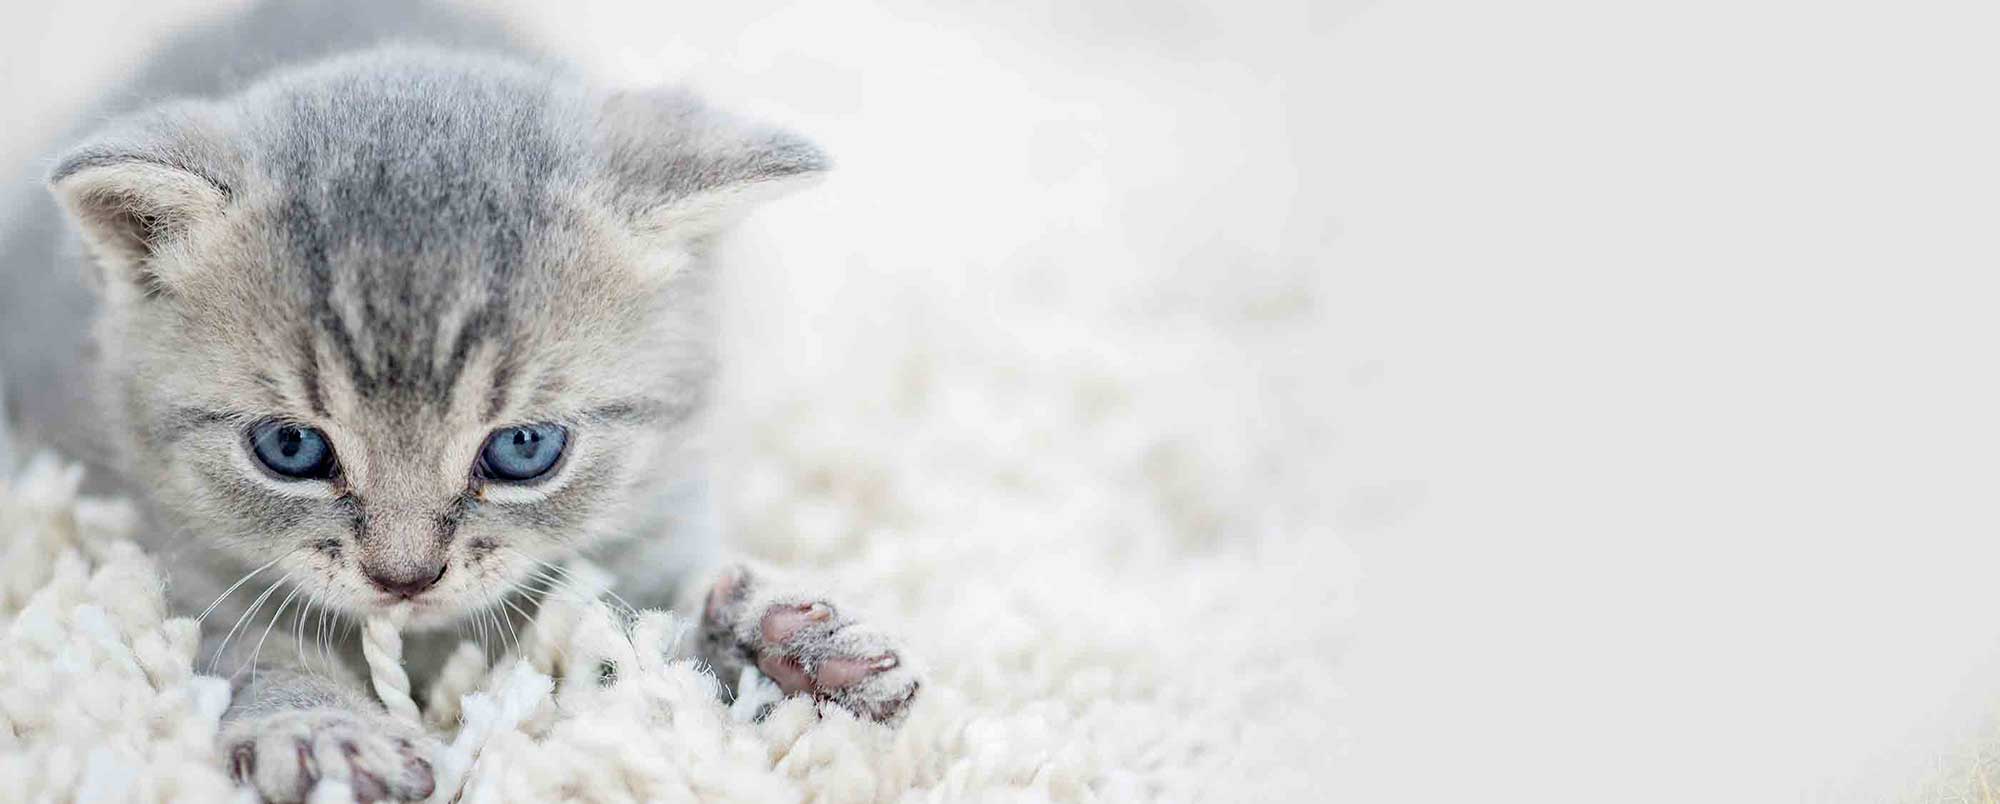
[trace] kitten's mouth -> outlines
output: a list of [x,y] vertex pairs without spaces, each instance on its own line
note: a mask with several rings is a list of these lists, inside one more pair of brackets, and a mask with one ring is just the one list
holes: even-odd
[[368,616],[385,617],[402,622],[406,627],[427,628],[439,626],[456,618],[456,606],[445,600],[431,595],[409,598],[385,594],[367,603]]
[[435,595],[422,595],[415,597],[406,597],[390,594],[376,596],[370,605],[375,613],[384,615],[397,614],[416,615],[435,612],[445,606],[445,602]]

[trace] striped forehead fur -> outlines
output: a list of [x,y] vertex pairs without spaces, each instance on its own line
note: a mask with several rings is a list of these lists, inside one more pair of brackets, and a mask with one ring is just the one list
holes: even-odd
[[[334,595],[365,592],[351,561],[423,564],[444,551],[465,561],[500,562],[495,546],[547,556],[625,529],[656,503],[657,476],[684,462],[678,451],[714,372],[705,245],[745,205],[824,169],[825,159],[805,140],[720,113],[678,90],[604,94],[556,68],[511,57],[390,46],[277,73],[233,97],[175,102],[114,122],[58,163],[51,182],[97,256],[107,296],[99,331],[105,377],[131,435],[133,472],[180,526],[254,561],[303,549]],[[496,489],[474,477],[483,439],[500,427],[556,423],[571,433],[561,470],[542,488]],[[324,484],[273,482],[244,451],[251,425],[276,419],[324,430],[341,470]],[[471,602],[488,593],[484,584],[452,592]]]

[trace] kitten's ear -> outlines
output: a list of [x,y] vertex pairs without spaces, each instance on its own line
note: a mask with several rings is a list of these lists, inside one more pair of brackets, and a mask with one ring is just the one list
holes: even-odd
[[221,215],[230,198],[229,181],[235,164],[215,110],[200,104],[177,104],[118,121],[61,157],[48,182],[61,206],[78,226],[98,268],[101,281],[127,281],[147,296],[171,291],[188,261],[159,259],[194,225]]
[[621,207],[631,214],[637,227],[676,238],[701,238],[724,229],[759,204],[790,193],[817,180],[831,165],[826,155],[809,141],[788,131],[751,122],[710,107],[685,90],[652,90],[614,94],[599,106],[598,127],[599,148]]

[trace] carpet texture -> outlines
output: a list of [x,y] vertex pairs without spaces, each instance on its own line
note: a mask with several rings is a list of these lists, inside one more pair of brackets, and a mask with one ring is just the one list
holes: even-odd
[[[741,547],[757,558],[820,572],[856,606],[902,634],[929,675],[925,693],[901,727],[890,730],[802,700],[783,700],[752,718],[773,696],[725,702],[711,678],[677,651],[683,629],[671,613],[650,613],[624,629],[601,603],[552,606],[521,640],[526,660],[485,668],[475,655],[453,668],[427,717],[447,743],[437,800],[766,801],[978,800],[1275,800],[1305,798],[1342,746],[1334,668],[1353,575],[1332,535],[1289,521],[1272,488],[1255,483],[1286,444],[1207,425],[1217,398],[1256,389],[1235,351],[1180,326],[1171,340],[1041,327],[1039,338],[964,327],[876,354],[861,370],[868,393],[814,394],[786,383],[740,383],[720,429],[729,514]],[[15,800],[218,800],[235,794],[211,745],[228,687],[191,669],[196,627],[163,611],[161,576],[124,537],[138,524],[125,504],[76,496],[80,471],[46,457],[16,472],[0,494],[0,785]],[[318,798],[343,801],[347,791],[327,785]]]
[[[1335,455],[1368,445],[1330,420],[1378,370],[1332,360],[1334,291],[1323,256],[1336,226],[1324,174],[1329,119],[1300,105],[1324,78],[1326,22],[1309,4],[1076,18],[1065,3],[950,10],[900,3],[723,4],[693,9],[607,2],[516,5],[533,30],[550,32],[623,84],[684,80],[812,134],[841,164],[824,186],[761,211],[725,249],[723,364],[709,451],[733,549],[824,581],[842,603],[899,635],[927,675],[923,696],[895,731],[789,700],[752,719],[761,699],[731,704],[675,648],[678,623],[670,614],[647,615],[626,633],[597,606],[556,607],[526,636],[526,664],[460,665],[429,718],[451,750],[439,759],[440,799],[641,801],[1318,800],[1347,740],[1339,679],[1357,575],[1333,525],[1372,515]],[[166,618],[154,567],[120,538],[138,525],[117,501],[75,498],[76,474],[56,457],[15,471],[0,491],[0,797],[12,800],[214,800],[234,795],[211,745],[227,686],[192,672],[193,623]]]

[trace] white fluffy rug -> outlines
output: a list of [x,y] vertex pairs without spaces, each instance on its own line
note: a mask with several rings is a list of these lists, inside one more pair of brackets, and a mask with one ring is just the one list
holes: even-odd
[[[918,312],[937,297],[909,294],[883,303],[902,312],[909,337],[878,338],[837,389],[817,392],[814,379],[738,379],[717,440],[738,545],[766,559],[821,571],[880,621],[901,629],[930,674],[925,696],[897,731],[790,700],[756,723],[726,705],[691,663],[667,660],[678,628],[669,614],[643,618],[629,640],[596,608],[558,608],[529,640],[531,665],[460,668],[460,690],[429,715],[453,747],[439,760],[441,800],[660,800],[1276,800],[1307,797],[1343,745],[1333,673],[1353,572],[1337,540],[1287,511],[1283,490],[1301,488],[1292,456],[1309,432],[1285,428],[1286,393],[1259,386],[1261,373],[1226,331],[1183,320],[1168,326],[1034,320],[1026,308],[948,327]],[[123,537],[134,522],[119,502],[75,498],[78,473],[44,459],[0,487],[0,787],[21,800],[210,800],[230,794],[212,743],[227,687],[190,671],[194,626],[161,610],[161,577]],[[600,688],[596,669],[605,659],[617,663],[616,682]],[[1256,411],[1279,419],[1253,424],[1215,418]]]
[[[1304,4],[1252,14],[1214,7],[1123,22],[1075,17],[1066,4],[1013,5],[976,19],[918,4],[829,3],[708,7],[701,17],[608,1],[578,4],[545,24],[629,84],[682,75],[721,97],[756,99],[827,144],[842,165],[825,187],[766,211],[734,246],[725,341],[729,352],[713,452],[734,544],[758,558],[825,574],[843,597],[902,635],[929,675],[921,702],[895,732],[789,701],[757,723],[735,715],[690,664],[659,660],[676,630],[669,616],[649,617],[629,642],[591,609],[565,609],[535,637],[534,661],[431,713],[456,751],[437,763],[469,800],[1316,800],[1346,743],[1336,669],[1352,604],[1353,564],[1332,531],[1334,430],[1327,414],[1358,377],[1325,356],[1332,339],[1323,251],[1332,229],[1316,146],[1326,122],[1302,110],[1324,50]],[[232,795],[211,744],[227,689],[190,671],[191,623],[164,619],[155,571],[119,538],[131,524],[115,502],[73,499],[74,475],[50,461],[0,487],[0,792],[9,800],[211,800]],[[595,684],[602,658],[619,661],[615,684]]]
[[[1245,493],[1230,477],[1251,455],[1204,454],[1161,410],[1185,408],[1194,383],[1109,359],[1115,349],[1081,350],[1088,357],[989,355],[962,343],[951,363],[913,362],[898,405],[758,405],[733,504],[751,549],[769,558],[824,567],[885,621],[903,626],[932,680],[906,723],[892,731],[793,699],[755,723],[717,698],[712,680],[684,661],[667,661],[678,628],[669,614],[644,617],[628,640],[599,608],[554,607],[528,641],[531,664],[504,666],[483,683],[479,667],[460,667],[459,684],[483,689],[428,714],[446,735],[469,723],[437,766],[467,800],[867,800],[1001,798],[1092,800],[1304,797],[1341,742],[1330,715],[1339,692],[1330,678],[1347,585],[1335,542],[1277,529],[1239,530],[1225,494]],[[24,800],[217,799],[230,791],[211,744],[227,687],[191,671],[193,623],[164,617],[159,578],[147,558],[122,539],[133,519],[118,502],[75,498],[77,472],[43,460],[0,490],[0,786]],[[620,668],[613,683],[600,687],[597,668],[608,659]],[[1179,348],[1176,363],[1226,357]]]

